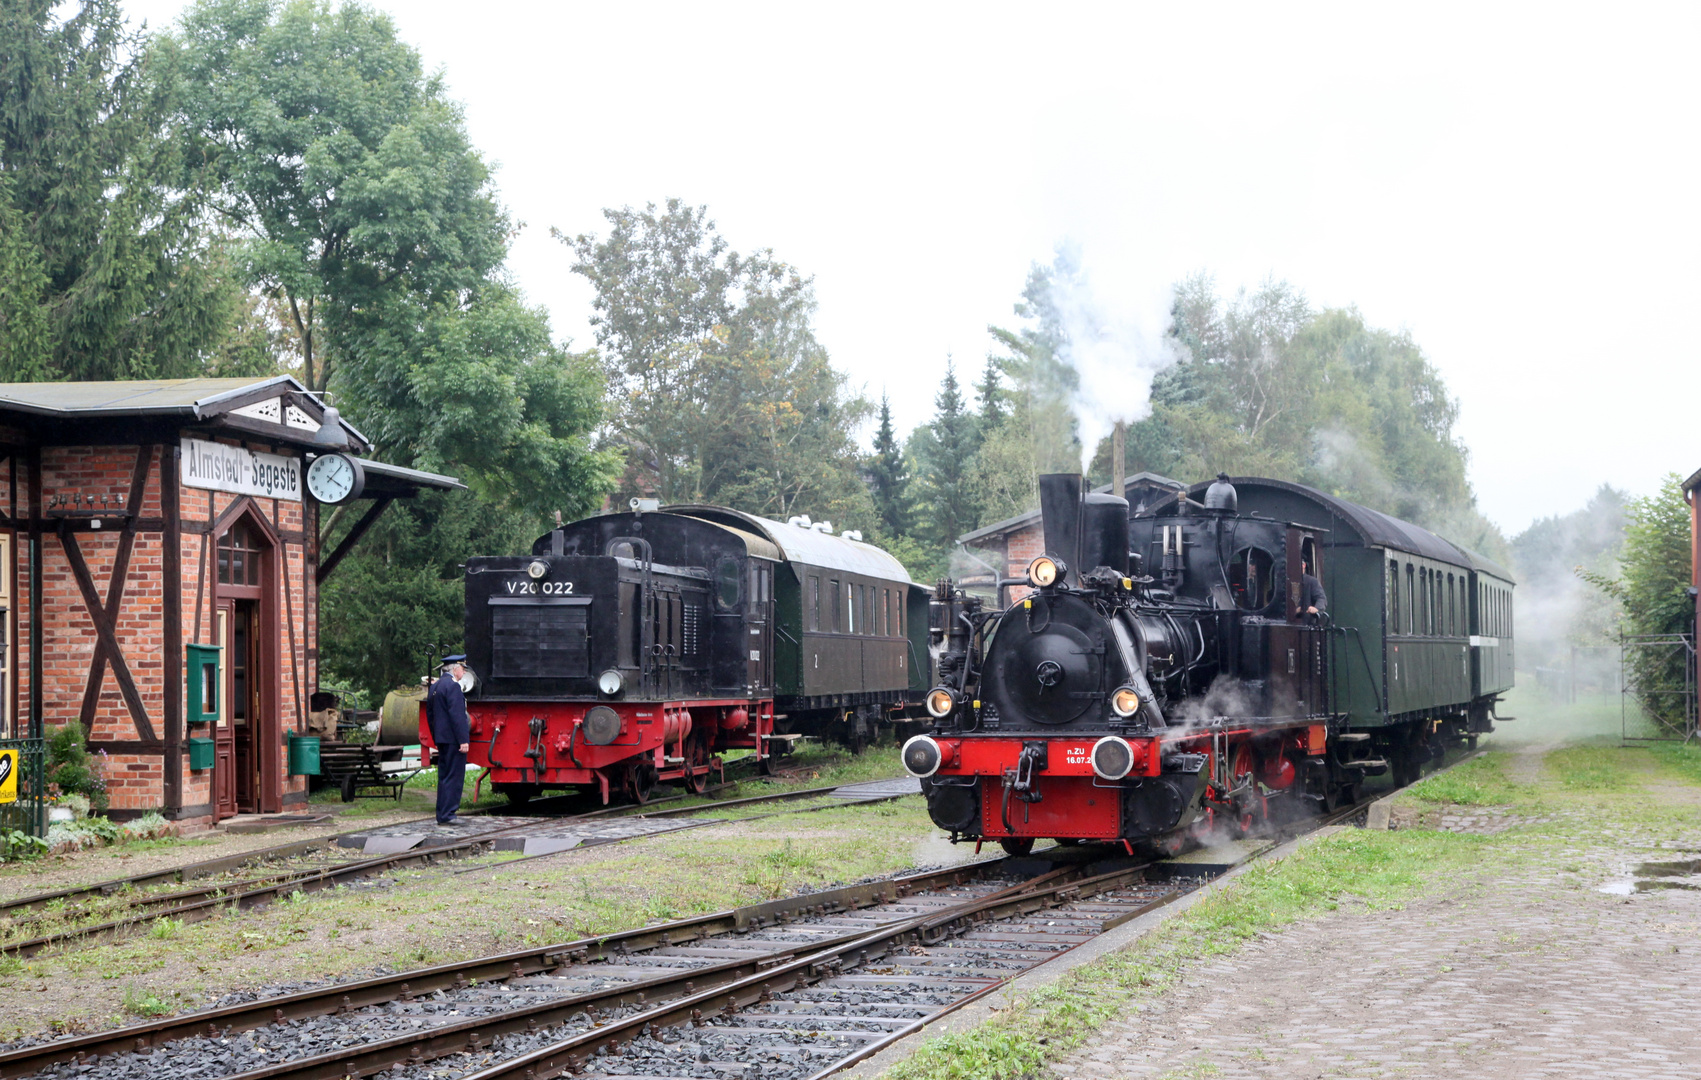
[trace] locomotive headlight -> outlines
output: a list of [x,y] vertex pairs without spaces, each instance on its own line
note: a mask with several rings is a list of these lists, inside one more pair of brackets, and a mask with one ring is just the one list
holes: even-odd
[[612,744],[620,733],[622,725],[619,713],[604,704],[594,707],[587,712],[581,724],[584,740],[587,744],[600,746]]
[[1129,774],[1134,765],[1134,753],[1130,744],[1121,738],[1114,736],[1109,736],[1100,739],[1094,746],[1091,755],[1092,766],[1096,775],[1105,780],[1120,780]]
[[926,709],[930,715],[937,719],[942,718],[950,714],[956,706],[956,696],[949,688],[939,687],[929,692],[925,700]]
[[623,678],[617,670],[611,669],[603,672],[598,678],[598,687],[601,693],[607,696],[613,696],[619,693],[623,684]]
[[913,736],[906,742],[901,751],[901,759],[904,766],[909,773],[919,778],[929,777],[935,773],[943,762],[943,752],[939,744],[933,739],[924,735]]
[[1120,717],[1128,717],[1134,715],[1140,707],[1140,700],[1137,694],[1132,688],[1122,687],[1113,692],[1111,699],[1112,710]]
[[547,564],[540,560],[535,560],[528,564],[526,571],[529,577],[534,580],[542,579],[548,572],[548,568]]
[[1064,572],[1065,568],[1063,564],[1047,556],[1041,556],[1034,559],[1027,568],[1027,578],[1034,587],[1047,587],[1057,582]]

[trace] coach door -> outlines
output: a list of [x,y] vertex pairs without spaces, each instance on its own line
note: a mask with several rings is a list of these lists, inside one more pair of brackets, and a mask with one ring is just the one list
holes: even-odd
[[751,559],[748,564],[748,586],[745,623],[747,656],[747,684],[753,688],[766,689],[773,686],[773,565],[765,560]]

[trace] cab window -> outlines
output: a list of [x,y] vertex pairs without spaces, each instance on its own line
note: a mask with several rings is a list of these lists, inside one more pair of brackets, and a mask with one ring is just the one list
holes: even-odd
[[1247,547],[1236,553],[1229,567],[1229,580],[1230,590],[1238,606],[1244,610],[1257,610],[1268,606],[1274,596],[1274,583],[1272,579],[1273,556],[1268,552],[1257,547]]

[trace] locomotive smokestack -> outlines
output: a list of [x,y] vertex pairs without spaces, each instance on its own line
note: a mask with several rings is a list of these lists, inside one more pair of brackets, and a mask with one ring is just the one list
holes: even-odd
[[1081,559],[1080,545],[1081,529],[1081,475],[1077,473],[1043,474],[1038,479],[1045,553],[1064,562],[1067,571],[1063,584],[1078,585]]

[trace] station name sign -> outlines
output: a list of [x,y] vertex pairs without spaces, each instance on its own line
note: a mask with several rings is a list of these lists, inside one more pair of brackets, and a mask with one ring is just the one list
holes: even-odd
[[302,500],[302,467],[299,458],[250,451],[238,446],[187,438],[181,438],[182,479],[185,486],[299,502]]

